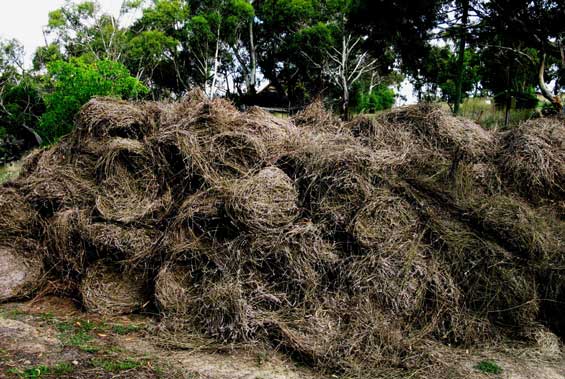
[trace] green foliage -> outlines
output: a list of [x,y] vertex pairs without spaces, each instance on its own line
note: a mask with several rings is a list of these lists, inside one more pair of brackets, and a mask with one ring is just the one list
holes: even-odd
[[[418,72],[419,76],[416,79],[416,87],[421,93],[423,98],[427,100],[435,100],[439,99],[447,102],[448,104],[453,105],[456,95],[457,65],[457,57],[448,46],[434,46],[427,52],[427,56]],[[480,68],[481,70],[480,56],[473,51],[469,49],[465,51],[464,60],[464,69],[462,85],[462,100],[468,96],[470,92],[477,89],[481,80]]]
[[480,371],[487,374],[493,374],[497,375],[502,373],[503,369],[493,360],[483,360],[476,365],[475,368]]
[[[461,116],[472,120],[478,123],[486,129],[501,129],[505,127],[505,122],[506,114],[505,109],[495,106],[491,98],[489,103],[486,102],[487,98],[479,97],[465,99],[461,105],[460,114]],[[509,128],[515,127],[532,117],[534,113],[531,109],[510,109],[509,116]]]
[[358,93],[356,101],[354,105],[354,111],[360,113],[373,113],[391,108],[394,104],[395,100],[395,94],[393,90],[384,85],[379,85],[373,89],[370,93],[364,93],[362,92]]
[[535,109],[538,105],[539,102],[537,96],[533,87],[530,87],[522,91],[519,90],[513,91],[508,90],[501,93],[496,94],[494,97],[495,104],[500,107],[504,107],[508,98],[510,98],[511,104],[517,109]]
[[39,117],[43,114],[45,107],[41,91],[40,85],[34,77],[26,76],[12,81],[5,82],[0,93],[0,102],[4,105],[0,110],[0,124],[6,133],[21,139],[28,139],[32,135],[22,126],[24,125],[33,128],[37,125]]
[[119,335],[124,335],[137,332],[137,331],[141,330],[141,327],[137,325],[132,324],[128,325],[123,325],[115,324],[117,325],[113,325],[111,331]]
[[8,370],[9,373],[15,375],[20,378],[25,379],[33,379],[40,378],[46,376],[57,377],[68,374],[72,373],[74,371],[74,367],[69,363],[63,362],[52,366],[41,365],[25,369],[17,369],[15,368]]
[[94,96],[112,96],[122,98],[137,98],[147,93],[147,88],[135,78],[131,76],[128,70],[121,63],[105,60],[96,61],[91,64],[84,59],[72,59],[68,62],[58,60],[47,65],[51,88],[51,92],[45,96],[46,112],[42,115],[38,131],[45,140],[51,143],[72,130],[74,116],[81,106]]

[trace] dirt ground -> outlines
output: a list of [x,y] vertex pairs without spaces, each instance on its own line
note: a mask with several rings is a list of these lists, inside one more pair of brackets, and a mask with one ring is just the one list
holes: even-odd
[[[323,375],[290,360],[280,353],[257,346],[234,347],[220,351],[210,349],[204,344],[182,349],[166,348],[167,342],[156,338],[157,323],[155,318],[148,315],[138,315],[110,318],[106,318],[82,312],[70,299],[49,296],[25,302],[0,304],[0,378],[170,378],[249,379],[340,378],[336,375]],[[501,346],[473,351],[444,347],[432,347],[441,365],[432,367],[423,367],[403,377],[420,378],[452,378],[565,379],[565,358],[561,344],[551,334],[539,335],[537,346]],[[355,378],[371,378],[375,375],[358,373]]]

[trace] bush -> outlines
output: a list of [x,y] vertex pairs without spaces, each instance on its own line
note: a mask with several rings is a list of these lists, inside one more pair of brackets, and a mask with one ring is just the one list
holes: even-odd
[[148,89],[138,80],[130,75],[129,71],[120,63],[107,60],[96,61],[92,63],[80,58],[75,58],[68,62],[60,60],[55,61],[48,64],[48,74],[51,81],[52,92],[45,96],[46,111],[41,117],[38,131],[47,143],[52,143],[72,130],[74,115],[80,108],[84,104],[94,96],[110,96],[122,98],[136,98],[147,93]]
[[354,105],[354,111],[361,113],[374,113],[378,111],[389,109],[394,105],[395,99],[395,94],[393,90],[384,85],[379,85],[369,93],[359,93]]
[[9,135],[21,140],[35,142],[31,133],[21,125],[25,125],[33,129],[36,127],[37,120],[43,113],[45,109],[40,87],[34,78],[26,75],[15,81],[3,83],[0,95],[0,100],[3,106],[0,110],[0,127],[4,132],[0,131],[0,138]]

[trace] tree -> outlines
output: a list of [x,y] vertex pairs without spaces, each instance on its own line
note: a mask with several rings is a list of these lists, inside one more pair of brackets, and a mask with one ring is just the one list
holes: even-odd
[[254,3],[257,17],[260,22],[256,25],[257,51],[259,65],[264,76],[277,88],[279,92],[285,94],[293,104],[305,104],[325,90],[327,83],[323,70],[329,58],[327,53],[336,43],[336,21],[338,16],[344,12],[345,8],[341,1],[289,0],[263,0]]
[[24,48],[18,41],[14,39],[0,42],[0,134],[13,136],[24,141],[27,146],[31,146],[36,143],[41,143],[41,140],[34,130],[38,119],[44,110],[44,106],[40,91],[40,86],[37,79],[31,76],[24,68]]
[[[145,36],[144,46],[155,45],[158,38],[160,44],[167,46],[167,54],[163,55],[151,54],[159,60],[151,62],[153,75],[152,80],[155,84],[169,89],[179,96],[194,86],[202,87],[210,98],[221,92],[225,93],[230,82],[237,83],[241,75],[248,91],[254,91],[256,76],[256,64],[252,54],[244,54],[246,46],[254,46],[253,41],[246,43],[244,37],[254,21],[253,5],[244,0],[216,0],[206,1],[154,0],[150,6],[143,9],[142,17],[133,25],[130,31],[131,41],[139,46],[140,36]],[[232,77],[222,79],[221,75],[228,70]],[[175,78],[176,83],[171,83],[170,77]],[[139,68],[132,67],[134,72],[139,72]]]
[[383,83],[381,83],[371,88],[366,93],[361,87],[355,91],[356,95],[352,100],[352,104],[351,105],[354,110],[359,113],[373,113],[391,108],[394,104],[395,100],[395,92]]
[[461,9],[461,24],[459,27],[459,33],[457,67],[457,73],[455,83],[455,92],[453,110],[453,114],[458,114],[462,98],[462,89],[464,77],[465,61],[465,55],[467,32],[469,16],[470,0],[458,0],[457,2]]
[[343,119],[349,119],[350,92],[353,86],[361,77],[375,69],[377,61],[371,58],[366,51],[359,50],[359,46],[361,41],[360,37],[355,38],[350,34],[343,34],[340,48],[332,48],[333,51],[328,51],[329,62],[325,68],[325,72],[331,82],[341,90],[341,111]]
[[147,93],[148,89],[135,78],[131,76],[127,69],[120,63],[107,60],[101,60],[90,62],[83,58],[71,58],[68,62],[64,61],[51,62],[48,66],[48,72],[51,90],[45,97],[46,111],[41,118],[39,128],[40,135],[49,143],[55,142],[59,138],[72,130],[74,116],[81,106],[94,96],[113,96],[121,98],[137,98]]
[[[120,60],[125,49],[125,30],[120,27],[120,19],[101,11],[100,4],[95,1],[84,1],[76,4],[68,0],[63,7],[49,13],[48,23],[44,33],[46,37],[46,48],[54,50],[54,46],[58,46],[61,54],[67,57],[77,57],[87,54],[97,59]],[[123,7],[121,16],[128,11],[129,7]],[[48,45],[47,37],[52,37],[53,41]]]
[[442,19],[442,7],[445,1],[441,0],[423,0],[419,1],[403,0],[390,1],[386,0],[353,0],[349,17],[349,28],[356,31],[360,35],[366,35],[364,47],[370,50],[373,56],[379,57],[379,63],[383,70],[392,70],[395,65],[409,73],[414,73],[422,66],[423,60],[430,47],[430,42],[434,29]]
[[542,94],[553,106],[556,111],[560,113],[563,108],[559,94],[551,93],[547,86],[546,82],[556,79],[559,66],[564,67],[565,61],[563,51],[563,43],[565,36],[563,25],[565,18],[565,2],[558,0],[493,0],[485,4],[483,18],[481,25],[483,32],[483,44],[485,48],[499,50],[522,61],[525,65],[529,66],[530,72],[536,73],[537,84]]

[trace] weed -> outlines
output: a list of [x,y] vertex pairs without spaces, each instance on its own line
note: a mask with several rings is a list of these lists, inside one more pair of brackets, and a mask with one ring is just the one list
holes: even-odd
[[487,374],[501,374],[503,370],[494,360],[483,360],[476,365],[475,368],[480,371]]
[[62,322],[60,321],[55,324],[60,333],[59,338],[65,346],[73,346],[78,348],[83,351],[90,353],[94,353],[99,351],[100,347],[93,343],[94,337],[90,334],[94,331],[99,331],[104,330],[103,325],[87,320],[75,320],[72,322]]
[[139,325],[129,324],[131,325],[123,325],[115,324],[117,325],[113,325],[111,331],[119,335],[125,335],[127,334],[136,332],[142,329]]
[[10,374],[15,375],[23,379],[33,379],[40,378],[47,375],[54,376],[58,376],[71,373],[74,369],[72,365],[66,362],[62,362],[57,364],[53,366],[49,366],[41,365],[24,369],[24,370],[15,368],[9,369],[7,372]]

